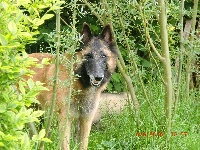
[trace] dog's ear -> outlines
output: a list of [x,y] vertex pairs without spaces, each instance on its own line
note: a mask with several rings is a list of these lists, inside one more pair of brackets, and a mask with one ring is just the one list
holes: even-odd
[[90,28],[88,24],[84,22],[83,25],[81,33],[81,35],[83,35],[82,41],[85,45],[86,44],[91,40],[92,36],[93,36]]
[[109,44],[111,43],[113,39],[111,26],[109,25],[110,24],[106,25],[102,31],[101,35],[100,35],[103,40]]

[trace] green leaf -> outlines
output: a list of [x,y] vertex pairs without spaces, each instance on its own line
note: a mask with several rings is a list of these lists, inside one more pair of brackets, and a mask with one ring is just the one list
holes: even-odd
[[117,81],[115,82],[120,82],[120,77],[121,77],[119,73],[114,73],[112,76],[113,80]]
[[150,62],[144,59],[142,61],[142,65],[145,67],[150,67]]
[[42,129],[39,133],[38,135],[33,135],[32,140],[34,141],[38,141],[44,138],[45,136],[45,129]]
[[0,143],[0,147],[4,147],[4,145],[1,141]]
[[33,117],[39,117],[44,114],[44,111],[38,110],[39,111],[34,111],[32,114]]
[[45,20],[46,20],[51,18],[55,15],[53,14],[46,14],[40,19]]
[[39,26],[44,23],[44,20],[37,18],[35,18],[32,23],[36,26]]
[[5,112],[7,107],[6,103],[0,103],[0,113],[4,113]]
[[39,133],[38,138],[41,139],[45,137],[45,129],[42,129]]
[[31,1],[29,0],[17,0],[17,4],[21,6],[23,6],[23,5],[31,3]]
[[19,82],[19,89],[22,94],[25,95],[25,89],[21,82]]
[[8,4],[7,3],[3,1],[2,3],[1,1],[1,5],[4,10],[7,10],[8,6]]
[[24,133],[24,135],[21,141],[21,146],[22,144],[23,149],[30,149],[30,140],[28,135],[26,134],[28,133]]
[[30,90],[31,89],[32,89],[34,85],[33,80],[32,79],[28,79],[27,83]]
[[13,22],[15,21],[11,21],[8,23],[8,27],[9,31],[13,34],[16,34],[17,32],[17,27],[15,23]]
[[1,45],[6,46],[8,43],[5,37],[3,36],[5,35],[0,34],[0,41]]

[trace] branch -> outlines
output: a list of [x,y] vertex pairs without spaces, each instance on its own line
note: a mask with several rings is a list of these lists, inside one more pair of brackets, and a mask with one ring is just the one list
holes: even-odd
[[94,16],[96,16],[98,20],[99,20],[102,25],[104,25],[104,23],[102,19],[101,19],[99,14],[93,10],[91,5],[88,1],[87,3],[87,0],[84,0],[85,5],[90,9]]
[[[145,33],[147,40],[148,42],[149,40],[149,43],[152,48],[152,49],[158,57],[162,63],[163,62],[165,61],[165,58],[160,55],[160,54],[153,43],[152,39],[151,38],[146,24],[148,23],[148,22],[144,15],[143,14],[141,7],[136,0],[135,1],[136,5],[140,13],[142,18],[143,18],[143,25],[145,29]],[[133,8],[135,7],[131,4],[131,5]]]

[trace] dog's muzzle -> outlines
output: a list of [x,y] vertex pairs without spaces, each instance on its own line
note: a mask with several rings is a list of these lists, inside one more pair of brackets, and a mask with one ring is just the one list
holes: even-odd
[[92,86],[96,86],[96,87],[100,86],[101,82],[103,81],[104,77],[98,77],[90,76],[90,82]]

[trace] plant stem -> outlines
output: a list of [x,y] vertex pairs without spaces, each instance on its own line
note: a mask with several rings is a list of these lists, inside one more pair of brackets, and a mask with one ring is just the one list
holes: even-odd
[[187,63],[186,72],[186,87],[187,85],[186,90],[186,100],[189,100],[189,96],[190,84],[191,68],[191,64],[193,63],[192,61],[194,60],[192,60],[194,45],[193,45],[195,33],[195,29],[197,14],[198,4],[198,0],[194,0],[193,12],[192,21],[191,34],[192,32],[191,36],[191,40],[190,41],[192,49],[192,51],[191,49],[188,53]]
[[[77,42],[75,41],[70,50],[71,51],[70,54],[70,64],[68,69],[69,71],[69,80],[68,93],[66,101],[66,114],[65,114],[66,116],[65,121],[63,126],[62,131],[60,134],[59,138],[59,142],[57,146],[56,150],[59,150],[62,145],[62,144],[64,140],[67,127],[68,122],[70,121],[70,117],[67,116],[70,116],[70,105],[71,99],[73,95],[72,94],[73,87],[72,87],[74,80],[74,67],[73,69],[74,61],[74,54],[77,44]],[[77,1],[75,0],[73,3],[72,9],[73,7],[72,22],[72,38],[75,39],[76,39],[76,33],[77,33],[75,25],[76,25],[76,14],[77,16],[76,7],[76,3]]]
[[158,0],[158,3],[160,7],[160,13],[159,18],[160,24],[161,38],[161,42],[162,54],[165,59],[166,60],[162,62],[163,64],[164,72],[165,90],[165,104],[166,122],[167,135],[166,139],[167,145],[169,142],[169,141],[171,134],[171,115],[172,97],[173,90],[172,83],[172,76],[170,59],[169,50],[168,40],[167,23],[167,18],[165,2],[164,0]]
[[[59,8],[56,12],[56,30],[57,38],[56,42],[57,40],[56,49],[56,53],[55,68],[54,72],[53,87],[52,99],[50,107],[50,110],[48,111],[47,118],[46,135],[47,138],[49,135],[49,133],[51,125],[54,115],[54,110],[56,102],[57,85],[58,80],[59,68],[59,59],[60,43],[60,10]],[[44,149],[44,142],[41,142],[40,149]]]
[[[112,0],[117,14],[119,19],[120,24],[123,34],[124,38],[126,43],[127,49],[129,52],[130,54],[131,49],[129,44],[128,42],[128,38],[127,38],[125,30],[121,16],[116,5],[117,5],[117,4],[116,0]],[[133,95],[132,99],[134,100],[134,99],[138,97],[134,96],[135,94],[133,85],[129,85],[132,84],[131,78],[127,75],[123,69],[119,69],[125,79],[125,81],[126,81],[130,91],[131,95]],[[142,90],[146,100],[147,100],[148,103],[154,117],[157,122],[157,117],[151,105],[151,103],[146,92],[146,90],[143,83],[142,78],[139,73],[138,76],[140,83],[142,87]],[[134,59],[132,57],[132,60],[134,67],[137,73],[138,69],[137,65]],[[140,102],[134,101],[133,101],[135,106],[137,106],[137,104],[139,108],[139,103]],[[118,68],[120,68],[119,64],[118,63]],[[130,90],[133,90],[133,93],[131,93],[132,91]],[[138,108],[136,107],[135,109],[137,110]]]
[[[180,55],[178,61],[179,61],[178,64],[179,62],[178,69],[177,84],[177,89],[175,95],[174,109],[173,116],[172,115],[173,119],[175,115],[177,110],[177,106],[178,104],[180,91],[181,87],[181,83],[182,69],[182,57],[184,56],[182,56],[184,49],[184,45],[183,40],[184,42],[183,28],[183,24],[184,8],[184,0],[181,0],[181,5],[180,9],[181,7],[180,16],[180,23],[181,27],[180,34]],[[173,121],[172,124],[173,126]]]

